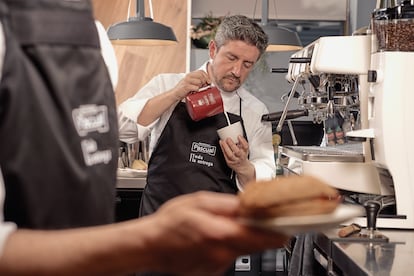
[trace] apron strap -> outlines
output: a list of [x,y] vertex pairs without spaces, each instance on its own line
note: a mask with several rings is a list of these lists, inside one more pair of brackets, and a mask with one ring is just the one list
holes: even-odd
[[242,120],[242,113],[241,115],[242,109],[242,103],[241,105],[242,101],[242,100],[240,96],[239,97],[239,114]]

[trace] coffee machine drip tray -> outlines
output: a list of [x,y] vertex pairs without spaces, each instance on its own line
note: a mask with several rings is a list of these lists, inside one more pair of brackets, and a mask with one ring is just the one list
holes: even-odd
[[286,146],[280,147],[280,152],[284,155],[296,158],[304,161],[323,162],[364,162],[364,159],[362,143],[345,143],[347,144],[340,145],[323,147],[317,146]]

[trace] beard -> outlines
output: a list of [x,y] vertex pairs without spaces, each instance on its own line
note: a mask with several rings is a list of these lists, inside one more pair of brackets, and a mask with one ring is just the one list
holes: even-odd
[[232,92],[236,90],[241,86],[241,82],[240,78],[233,75],[234,74],[229,74],[217,80],[216,82],[218,86],[222,91],[227,92]]

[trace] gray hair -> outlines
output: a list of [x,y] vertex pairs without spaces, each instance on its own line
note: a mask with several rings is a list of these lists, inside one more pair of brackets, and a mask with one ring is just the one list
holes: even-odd
[[217,29],[214,40],[218,49],[230,40],[240,40],[257,47],[260,53],[260,57],[264,53],[268,45],[268,37],[260,26],[253,20],[245,16],[241,15],[233,15],[231,16],[227,16],[223,19],[221,23]]

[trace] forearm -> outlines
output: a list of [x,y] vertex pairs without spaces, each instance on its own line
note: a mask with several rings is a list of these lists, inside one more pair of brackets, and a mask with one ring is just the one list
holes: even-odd
[[256,179],[255,167],[254,166],[249,160],[246,160],[246,165],[237,169],[239,170],[236,172],[238,181],[240,185],[243,186],[247,183]]
[[142,271],[150,263],[145,259],[146,253],[144,239],[145,241],[146,220],[139,223],[121,223],[117,225],[78,229],[77,230],[45,231],[18,230],[10,236],[6,243],[4,252],[0,260],[0,275],[114,275],[118,273],[126,273],[136,271],[139,267]]
[[171,106],[176,104],[182,99],[176,92],[174,88],[162,94],[156,96],[148,100],[143,109],[140,113],[137,119],[137,123],[141,125],[146,126],[150,124],[160,117],[164,112],[168,110]]
[[145,126],[149,125],[162,115],[166,111],[173,105],[177,104],[180,101],[189,93],[192,91],[197,91],[202,87],[210,83],[209,77],[206,72],[198,70],[199,71],[194,71],[187,74],[178,82],[174,88],[154,97],[147,101],[147,102],[137,119],[138,124]]

